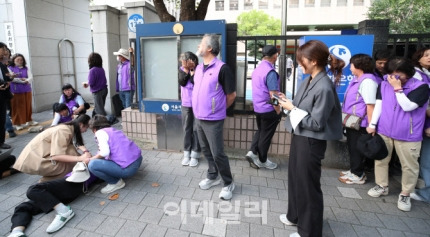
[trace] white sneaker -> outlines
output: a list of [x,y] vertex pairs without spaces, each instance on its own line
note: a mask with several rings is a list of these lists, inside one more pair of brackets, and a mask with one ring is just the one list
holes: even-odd
[[374,197],[378,197],[382,195],[388,195],[389,191],[388,187],[385,187],[385,188],[378,185],[376,185],[376,186],[372,188],[368,191],[368,195]]
[[29,126],[33,126],[38,125],[38,122],[34,121],[29,121],[31,122],[27,122],[26,125]]
[[198,163],[198,159],[194,158],[191,158],[190,162],[189,160],[189,165],[190,167],[194,167],[198,165],[199,161]]
[[183,166],[188,166],[190,163],[190,157],[184,157],[181,163]]
[[258,155],[255,154],[251,151],[250,151],[245,155],[247,156],[245,156],[247,160],[250,164],[251,167],[256,169],[260,169],[258,168],[262,167],[262,163],[259,160],[259,159]]
[[124,187],[125,186],[125,182],[121,179],[115,184],[108,184],[103,188],[102,188],[100,192],[104,194],[106,194],[111,193]]
[[235,184],[233,183],[230,184],[230,185],[223,187],[219,195],[219,198],[223,200],[230,200],[232,198],[233,194],[234,193],[232,193],[235,188]]
[[410,198],[417,201],[425,201],[422,197],[415,193],[410,193]]
[[16,127],[15,125],[15,129],[18,131],[22,130],[25,128],[22,126],[17,125]]
[[268,159],[267,158],[266,162],[263,163],[258,160],[258,163],[262,165],[260,166],[263,167],[267,169],[275,169],[277,168],[277,164],[273,162]]
[[287,218],[287,214],[281,214],[280,217],[279,216],[281,222],[286,225],[291,226],[295,226],[298,225],[294,223],[289,221]]
[[67,213],[63,214],[57,214],[53,221],[52,222],[48,227],[46,230],[46,232],[50,234],[55,232],[61,229],[69,220],[73,218],[75,214],[74,214],[73,210],[70,209],[70,207],[69,208],[70,210]]
[[216,179],[212,180],[207,178],[205,179],[201,181],[200,180],[199,186],[201,189],[206,190],[212,187],[213,186],[219,185],[221,183],[221,179]]
[[399,209],[403,211],[410,211],[411,209],[411,207],[410,196],[405,196],[401,194],[400,193],[397,206],[398,208]]
[[351,171],[349,170],[347,171],[340,171],[339,175],[341,176],[345,176],[346,175],[351,174]]
[[26,235],[22,232],[13,232],[15,233],[11,233],[6,237],[26,237]]
[[364,171],[361,177],[359,177],[351,172],[348,174],[340,177],[337,179],[343,183],[348,184],[364,184],[366,180],[366,175],[365,177]]
[[295,232],[291,234],[290,233],[290,237],[299,237],[301,236],[297,233],[299,232]]

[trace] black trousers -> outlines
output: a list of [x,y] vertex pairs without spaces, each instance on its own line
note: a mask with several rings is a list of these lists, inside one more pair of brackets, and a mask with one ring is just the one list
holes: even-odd
[[274,109],[273,111],[265,113],[256,113],[257,130],[253,137],[251,145],[251,151],[255,154],[259,154],[259,160],[263,163],[267,161],[267,156],[269,148],[271,144],[271,141],[282,116],[278,115]]
[[228,157],[225,155],[224,151],[223,128],[224,120],[211,121],[207,120],[203,120],[195,119],[196,124],[196,128],[198,133],[199,142],[203,153],[208,162],[208,166],[207,178],[212,180],[217,178],[219,174],[224,182],[224,186],[230,185],[233,181]]
[[10,155],[1,161],[0,162],[0,178],[1,180],[2,173],[10,169],[11,166],[15,163],[16,159],[16,157],[12,155]]
[[306,237],[322,236],[323,216],[323,195],[320,182],[321,174],[321,160],[323,159],[327,144],[325,140],[320,140],[303,136],[293,135],[291,145],[288,172],[288,210],[287,217],[289,221],[297,224],[299,236]]
[[67,182],[64,178],[36,184],[29,187],[27,191],[27,196],[30,200],[22,203],[17,206],[12,217],[12,225],[11,230],[18,226],[22,226],[26,227],[30,224],[33,215],[36,215],[43,212],[46,213],[50,212],[53,208],[55,206],[60,203],[69,203],[75,199],[81,194],[83,193],[83,183],[75,183]]
[[6,130],[5,125],[6,120],[7,104],[7,100],[5,94],[7,92],[3,91],[0,91],[0,145],[2,145],[5,141],[5,134]]
[[360,136],[364,134],[367,134],[366,129],[366,128],[361,127],[358,131],[353,129],[347,128],[346,129],[347,145],[350,158],[350,168],[352,173],[360,177],[361,177],[362,173],[363,175],[365,162],[365,157],[361,155],[360,154],[357,149],[357,143]]

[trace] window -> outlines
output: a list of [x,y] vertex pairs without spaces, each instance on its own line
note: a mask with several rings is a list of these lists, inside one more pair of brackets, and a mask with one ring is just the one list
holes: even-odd
[[259,7],[258,5],[259,9],[268,9],[268,0],[260,0],[258,1],[259,3]]
[[315,0],[305,0],[305,7],[314,7],[315,5]]
[[238,10],[238,0],[230,0],[230,10]]
[[244,0],[244,8],[245,10],[249,10],[253,9],[253,0]]
[[214,10],[219,11],[224,11],[224,0],[216,0],[215,3],[215,7],[216,9]]
[[354,6],[364,6],[364,0],[354,0],[353,3]]
[[337,0],[337,6],[347,6],[347,0]]
[[289,7],[292,8],[298,8],[299,4],[299,0],[290,0],[289,3]]
[[331,3],[331,0],[321,0],[321,7],[330,7]]
[[278,9],[282,7],[282,5],[281,0],[274,0],[273,3],[273,9]]

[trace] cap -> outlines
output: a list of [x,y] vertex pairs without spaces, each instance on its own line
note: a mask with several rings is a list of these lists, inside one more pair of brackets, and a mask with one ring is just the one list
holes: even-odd
[[90,174],[87,165],[83,162],[77,162],[75,166],[74,165],[73,170],[71,174],[67,179],[66,177],[66,181],[70,182],[79,183],[84,182],[90,178]]
[[268,56],[270,57],[277,53],[278,53],[278,49],[275,46],[271,45],[267,45],[263,47],[262,52],[263,56]]

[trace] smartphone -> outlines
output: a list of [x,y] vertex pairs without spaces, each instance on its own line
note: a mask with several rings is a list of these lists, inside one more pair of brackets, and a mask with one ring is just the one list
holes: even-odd
[[284,101],[283,99],[279,97],[279,95],[274,93],[273,95],[272,93],[272,98],[279,100]]

